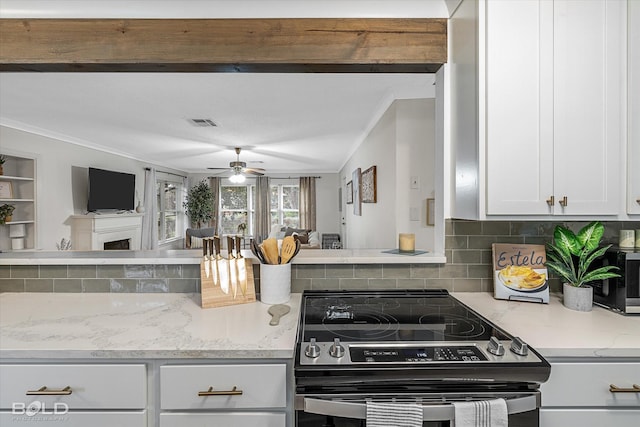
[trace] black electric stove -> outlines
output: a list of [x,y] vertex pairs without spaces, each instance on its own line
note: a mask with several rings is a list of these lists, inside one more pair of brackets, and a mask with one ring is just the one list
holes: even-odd
[[296,355],[296,377],[355,375],[364,372],[368,375],[387,376],[403,372],[405,376],[411,372],[419,377],[440,378],[458,378],[493,381],[498,380],[544,382],[549,375],[550,366],[538,353],[517,337],[512,336],[463,304],[444,290],[391,290],[383,291],[304,291]]

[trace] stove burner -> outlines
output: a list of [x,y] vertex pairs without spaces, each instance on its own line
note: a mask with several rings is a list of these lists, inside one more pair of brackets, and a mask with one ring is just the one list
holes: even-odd
[[434,322],[432,321],[433,317],[432,315],[424,315],[420,317],[419,324],[434,324],[440,327],[444,326],[441,332],[443,336],[450,338],[455,338],[466,339],[480,337],[485,333],[485,328],[482,323],[474,319],[464,317],[452,314],[447,314],[445,318],[438,317],[438,319]]
[[381,340],[397,334],[400,326],[398,321],[395,317],[383,313],[368,311],[360,311],[353,317],[349,323],[338,322],[333,324],[330,318],[323,319],[322,323],[325,329],[337,337],[345,339],[362,340]]

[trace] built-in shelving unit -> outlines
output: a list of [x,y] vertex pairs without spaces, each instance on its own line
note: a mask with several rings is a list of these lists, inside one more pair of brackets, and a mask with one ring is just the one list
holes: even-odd
[[36,205],[37,201],[36,194],[36,159],[4,153],[0,153],[6,160],[3,166],[3,173],[0,177],[0,184],[5,190],[0,196],[0,206],[7,204],[12,204],[15,208],[10,222],[0,225],[0,250],[4,251],[36,249]]

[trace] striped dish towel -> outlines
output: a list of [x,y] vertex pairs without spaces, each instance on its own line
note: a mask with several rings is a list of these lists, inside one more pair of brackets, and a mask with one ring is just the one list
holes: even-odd
[[506,401],[503,399],[495,399],[493,400],[461,402],[453,402],[455,417],[453,427],[508,427],[508,415]]
[[423,427],[423,405],[413,404],[379,403],[367,401],[366,408],[366,427]]

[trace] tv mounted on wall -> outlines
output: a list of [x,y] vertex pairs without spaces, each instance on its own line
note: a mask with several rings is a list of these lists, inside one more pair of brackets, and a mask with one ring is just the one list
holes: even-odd
[[133,174],[106,170],[95,168],[89,168],[88,198],[87,211],[110,210],[134,210],[135,181],[135,175]]

